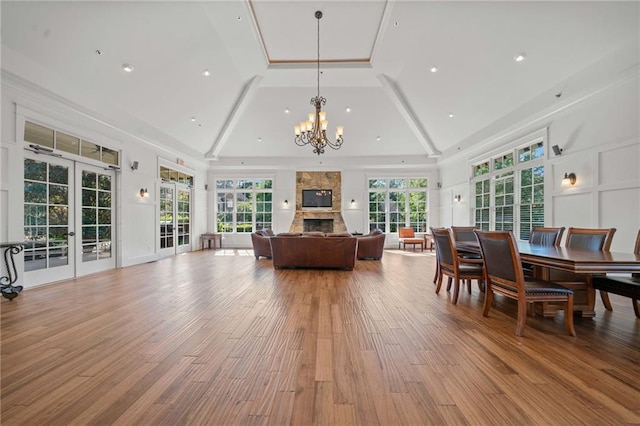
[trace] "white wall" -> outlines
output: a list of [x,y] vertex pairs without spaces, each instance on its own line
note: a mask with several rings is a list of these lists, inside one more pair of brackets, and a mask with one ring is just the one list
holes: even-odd
[[[637,71],[630,76],[622,76],[606,85],[599,87],[568,100],[541,120],[539,115],[532,115],[529,120],[519,123],[519,131],[511,133],[508,138],[500,135],[495,135],[477,142],[477,147],[447,158],[439,163],[443,187],[440,192],[441,226],[472,224],[471,209],[474,201],[469,198],[469,182],[472,160],[482,152],[505,150],[513,148],[519,138],[542,128],[548,128],[548,156],[545,160],[545,214],[547,226],[602,227],[616,227],[617,232],[613,240],[611,251],[631,251],[640,225],[640,119],[638,75]],[[575,185],[567,188],[560,186],[561,179],[565,172],[574,172],[578,177]],[[552,145],[558,145],[564,150],[559,157],[550,152]],[[462,201],[457,205],[452,202],[453,194],[462,194]]]

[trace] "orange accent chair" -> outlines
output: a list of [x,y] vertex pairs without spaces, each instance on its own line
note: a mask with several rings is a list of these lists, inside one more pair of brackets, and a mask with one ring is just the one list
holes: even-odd
[[416,238],[414,229],[410,227],[402,227],[398,229],[399,243],[399,250],[402,244],[402,248],[406,250],[406,245],[408,244],[413,245],[413,249],[415,250],[415,246],[418,245],[421,247],[421,251],[424,251],[424,246],[425,242],[424,238]]

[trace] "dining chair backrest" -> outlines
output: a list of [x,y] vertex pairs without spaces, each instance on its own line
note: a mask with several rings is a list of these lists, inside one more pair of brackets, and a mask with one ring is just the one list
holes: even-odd
[[439,262],[452,268],[454,265],[455,248],[453,245],[452,237],[449,229],[443,228],[431,228],[436,248],[436,255]]
[[415,232],[413,228],[411,227],[401,227],[399,228],[398,229],[398,237],[401,238],[414,238],[415,236]]
[[524,277],[519,253],[517,249],[516,241],[511,231],[482,231],[476,230],[475,233],[479,243],[486,271],[487,277],[493,286],[499,286],[510,290],[524,293]]
[[616,228],[579,228],[569,227],[567,230],[567,235],[565,245],[569,248],[582,248],[592,250],[596,250],[609,251]]
[[472,226],[451,226],[451,230],[453,234],[453,239],[456,241],[473,241],[473,242],[477,241],[476,235],[474,234],[474,230],[478,228]]
[[565,227],[556,228],[544,227],[534,227],[531,231],[529,242],[532,244],[547,246],[559,246],[565,229]]

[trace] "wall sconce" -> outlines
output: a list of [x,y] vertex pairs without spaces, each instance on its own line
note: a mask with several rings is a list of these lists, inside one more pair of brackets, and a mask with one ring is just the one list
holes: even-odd
[[577,177],[575,173],[565,173],[564,177],[561,182],[561,185],[564,186],[574,185],[577,181]]
[[355,199],[351,199],[350,204],[352,205],[350,206],[355,206],[356,202]]
[[285,199],[283,203],[285,207],[288,207],[288,199]]
[[454,195],[454,201],[456,202],[460,202],[461,200],[461,196],[459,193],[458,195]]
[[131,164],[131,170],[134,171],[138,169],[139,163],[138,161],[133,161]]
[[146,188],[141,188],[139,192],[139,194],[141,198],[145,198],[149,197],[149,194]]

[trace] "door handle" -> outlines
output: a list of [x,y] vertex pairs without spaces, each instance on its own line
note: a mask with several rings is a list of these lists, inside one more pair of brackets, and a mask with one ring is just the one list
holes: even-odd
[[75,236],[75,232],[71,231],[70,233],[69,231],[67,235],[70,236]]

